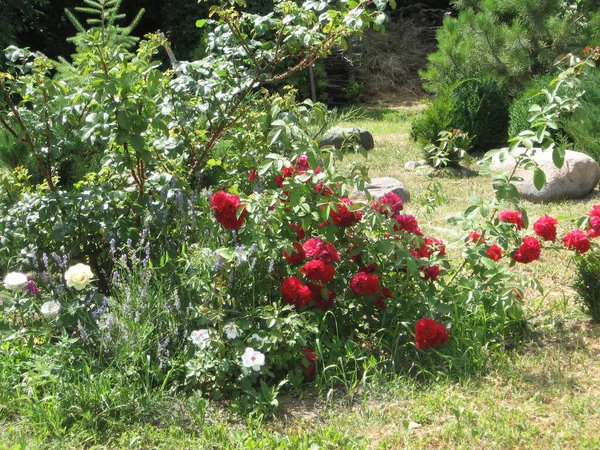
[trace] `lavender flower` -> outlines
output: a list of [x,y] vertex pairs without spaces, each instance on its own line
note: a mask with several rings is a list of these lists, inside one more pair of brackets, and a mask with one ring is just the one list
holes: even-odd
[[116,246],[116,241],[113,237],[109,242],[110,250],[111,255],[114,257],[117,251]]
[[103,297],[103,300],[101,305],[97,310],[92,312],[92,318],[95,319],[103,315],[108,305],[108,301],[107,297]]
[[272,259],[271,258],[268,270],[269,273],[272,273],[274,270],[275,261],[276,260]]

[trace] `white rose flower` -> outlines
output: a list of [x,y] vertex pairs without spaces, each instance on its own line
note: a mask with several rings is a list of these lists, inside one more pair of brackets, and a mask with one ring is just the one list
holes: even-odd
[[265,344],[266,340],[266,338],[264,338],[255,333],[250,337],[250,340],[253,340],[258,342],[261,346],[261,347]]
[[206,342],[209,338],[209,331],[206,329],[202,329],[198,330],[193,330],[190,336],[190,339],[194,345],[198,346],[203,348],[206,344]]
[[243,366],[247,368],[251,368],[255,371],[260,371],[262,366],[265,364],[265,355],[258,351],[256,351],[252,348],[246,348],[245,352],[242,356],[242,362]]
[[25,274],[17,272],[11,272],[6,275],[4,279],[4,287],[9,290],[16,291],[21,291],[27,283],[27,277]]
[[58,302],[54,301],[50,301],[43,303],[40,309],[42,314],[43,315],[49,318],[51,318],[57,316],[61,308],[60,304]]
[[84,264],[78,263],[67,270],[64,276],[68,287],[72,287],[78,290],[82,290],[87,287],[90,281],[93,277],[90,266]]
[[241,335],[241,331],[235,324],[231,323],[224,325],[223,329],[225,332],[228,339],[234,339],[240,336]]

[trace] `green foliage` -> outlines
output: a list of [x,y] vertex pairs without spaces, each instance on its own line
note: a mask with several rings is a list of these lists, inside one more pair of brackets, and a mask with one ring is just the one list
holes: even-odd
[[596,23],[598,14],[594,1],[582,1],[571,7],[570,3],[562,0],[541,1],[470,0],[453,2],[459,13],[457,18],[447,17],[438,34],[438,50],[429,56],[429,66],[422,74],[426,88],[437,94],[460,79],[471,78],[492,79],[505,86],[507,95],[516,93],[530,79],[532,74],[545,73],[551,69],[556,55],[583,49],[588,43],[597,41]]
[[429,165],[435,168],[454,167],[459,165],[460,161],[465,155],[471,147],[471,140],[468,134],[458,129],[450,131],[444,131],[440,132],[437,146],[432,145],[424,148],[425,157]]
[[582,89],[585,91],[581,98],[580,104],[580,108],[576,109],[572,114],[562,119],[560,123],[561,130],[566,134],[573,149],[588,154],[597,161],[600,161],[600,126],[596,119],[600,113],[600,71],[596,68],[591,68],[584,73],[582,80]]
[[590,316],[596,322],[600,322],[600,258],[597,252],[591,251],[575,259],[576,267],[575,276],[573,282],[573,287],[577,294],[579,303],[582,305],[584,312]]
[[457,83],[435,97],[421,117],[415,120],[411,132],[411,136],[424,146],[436,144],[439,134],[443,131],[456,128],[468,133],[471,137],[473,151],[484,151],[504,144],[507,138],[508,114],[508,104],[504,95],[502,86],[493,81],[484,81],[469,79]]
[[528,88],[514,99],[509,108],[510,114],[510,118],[508,130],[508,134],[511,138],[517,136],[521,131],[529,128],[530,107],[536,104],[544,107],[547,103],[547,98],[540,92],[543,88],[547,87],[553,78],[553,75],[550,74],[535,78]]

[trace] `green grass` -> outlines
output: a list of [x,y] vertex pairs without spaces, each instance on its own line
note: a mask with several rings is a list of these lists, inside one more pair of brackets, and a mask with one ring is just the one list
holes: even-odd
[[[283,397],[275,420],[237,417],[220,405],[198,406],[181,398],[170,398],[168,394],[147,394],[156,404],[148,404],[142,414],[132,405],[130,418],[111,417],[106,436],[91,435],[83,425],[60,431],[48,423],[17,415],[0,417],[0,448],[14,449],[69,448],[96,448],[309,449],[568,449],[600,449],[600,365],[600,326],[592,323],[580,311],[571,288],[574,267],[565,251],[544,252],[539,263],[518,267],[525,273],[540,279],[546,294],[526,293],[525,301],[529,324],[522,344],[515,350],[492,353],[485,374],[465,378],[459,382],[442,377],[423,383],[404,377],[395,377],[374,370],[364,384],[356,380],[350,392],[341,392],[334,387],[317,396],[309,392]],[[420,159],[420,150],[408,139],[409,119],[418,113],[413,110],[373,110],[359,122],[344,125],[364,127],[374,132],[376,145],[366,161],[359,155],[348,155],[345,160],[367,162],[370,176],[391,176],[403,181],[414,199],[406,207],[407,212],[415,214],[427,232],[448,240],[452,231],[446,219],[467,207],[471,196],[492,196],[490,178],[482,176],[461,179],[439,178],[443,202],[432,209],[426,207],[433,181],[422,174],[403,171],[405,161]],[[536,205],[524,202],[532,220],[545,213],[555,216],[575,217],[585,214],[599,199],[598,191],[584,200]],[[30,408],[39,408],[39,418],[52,418],[58,400],[51,396],[33,401],[24,389],[18,393],[0,392],[0,411],[11,411],[15,396]],[[109,403],[117,397],[102,397],[111,390],[99,388],[95,401],[99,406],[98,415],[124,406]],[[112,390],[119,388],[119,381],[113,381]],[[0,366],[5,371],[9,361]]]

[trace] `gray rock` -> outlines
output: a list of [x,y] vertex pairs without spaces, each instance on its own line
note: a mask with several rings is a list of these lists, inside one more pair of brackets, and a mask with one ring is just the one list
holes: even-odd
[[415,171],[417,168],[428,165],[426,164],[428,163],[424,160],[421,160],[417,161],[408,161],[404,166],[404,170],[409,171]]
[[[546,175],[547,183],[539,192],[533,182],[533,171],[518,168],[514,176],[523,178],[523,181],[514,183],[521,197],[532,202],[536,203],[567,199],[575,199],[585,197],[593,190],[600,180],[600,168],[596,161],[586,154],[569,150],[565,151],[565,158],[563,166],[559,169],[553,164],[551,152],[544,152],[537,148],[534,159]],[[497,172],[512,172],[515,165],[515,159],[510,157],[501,162],[498,154],[492,158],[491,169]]]
[[[380,178],[373,178],[370,183],[365,185],[366,190],[370,193],[372,200],[380,200],[386,194],[390,192],[396,193],[402,200],[405,203],[410,201],[410,194],[408,191],[400,181],[391,177],[384,177]],[[365,201],[367,197],[364,192],[356,190],[350,196],[350,200],[361,201]]]
[[340,150],[345,140],[347,145],[355,140],[359,142],[366,150],[374,149],[374,140],[372,134],[367,130],[356,128],[341,128],[335,127],[326,132],[319,144],[322,147],[331,145]]

